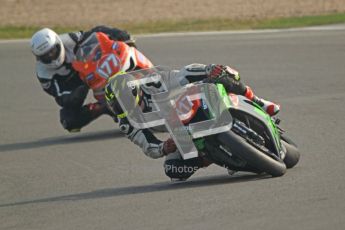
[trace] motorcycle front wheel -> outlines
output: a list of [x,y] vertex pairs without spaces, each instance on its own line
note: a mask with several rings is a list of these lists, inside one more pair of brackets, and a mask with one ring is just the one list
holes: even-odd
[[300,157],[300,153],[298,149],[293,145],[288,143],[283,140],[281,141],[284,146],[286,150],[286,154],[284,160],[283,160],[286,165],[287,168],[291,168],[295,166],[299,161]]
[[220,144],[230,152],[240,158],[244,160],[248,165],[268,174],[274,177],[276,177],[284,175],[286,171],[286,165],[282,160],[277,157],[275,159],[264,152],[255,147],[246,140],[232,131],[221,133],[217,135],[217,139]]

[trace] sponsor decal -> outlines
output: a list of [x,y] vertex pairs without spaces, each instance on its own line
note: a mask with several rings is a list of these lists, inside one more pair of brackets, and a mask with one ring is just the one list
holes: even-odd
[[118,43],[116,42],[114,42],[112,46],[113,51],[114,50],[118,49]]
[[120,61],[118,57],[114,54],[110,54],[110,55],[103,56],[100,61],[96,71],[98,75],[99,75],[104,78],[107,79],[115,74],[119,72],[120,68]]
[[88,75],[87,74],[86,79],[88,81],[92,81],[94,78],[94,74],[92,73]]

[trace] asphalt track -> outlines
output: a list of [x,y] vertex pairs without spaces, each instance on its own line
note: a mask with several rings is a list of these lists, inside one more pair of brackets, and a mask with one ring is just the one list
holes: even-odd
[[156,63],[177,67],[193,62],[230,64],[240,71],[243,80],[254,88],[258,95],[282,103],[281,115],[282,125],[299,145],[302,155],[300,163],[279,179],[242,173],[230,178],[224,169],[214,166],[201,170],[187,182],[174,184],[163,174],[163,159],[153,160],[148,158],[135,146],[125,139],[108,117],[103,117],[82,130],[81,134],[67,134],[58,123],[58,109],[53,100],[41,90],[34,73],[34,61],[27,42],[4,42],[0,44],[0,219],[0,229],[59,229],[259,229],[273,230],[280,229],[345,229],[345,130],[345,28],[323,29],[288,31],[235,33],[148,36],[138,37],[138,46]]

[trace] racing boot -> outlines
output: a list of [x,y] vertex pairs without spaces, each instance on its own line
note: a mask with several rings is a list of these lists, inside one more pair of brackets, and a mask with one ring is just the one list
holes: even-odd
[[104,114],[107,115],[109,115],[113,119],[115,123],[118,123],[118,119],[116,115],[115,117],[114,114],[110,111],[106,105],[106,104],[101,103],[97,102],[95,103],[91,103],[86,105],[86,106],[89,111],[90,115],[90,119],[93,120]]
[[102,104],[97,102],[95,103],[90,103],[86,105],[87,108],[90,114],[91,118],[95,119],[101,115],[106,114],[111,116],[111,112],[108,109],[105,104]]
[[246,86],[246,88],[245,97],[246,97],[260,106],[271,116],[273,116],[277,114],[280,110],[280,105],[273,103],[275,102],[268,101],[258,97],[253,93],[252,89],[248,86]]

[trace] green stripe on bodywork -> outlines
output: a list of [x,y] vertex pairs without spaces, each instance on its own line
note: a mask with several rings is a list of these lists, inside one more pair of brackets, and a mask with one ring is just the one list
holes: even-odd
[[216,84],[217,88],[218,91],[223,100],[224,104],[225,102],[226,108],[230,108],[231,106],[232,105],[227,92],[226,91],[223,85],[221,84]]
[[281,144],[279,134],[275,124],[273,122],[271,118],[267,113],[263,111],[261,107],[255,103],[254,103],[256,106],[254,110],[263,117],[265,118],[268,124],[268,126],[273,134],[275,141],[280,149],[281,149]]
[[194,143],[198,151],[200,151],[204,149],[205,147],[205,140],[204,138],[201,138],[193,140]]

